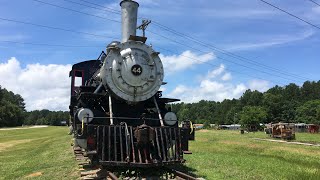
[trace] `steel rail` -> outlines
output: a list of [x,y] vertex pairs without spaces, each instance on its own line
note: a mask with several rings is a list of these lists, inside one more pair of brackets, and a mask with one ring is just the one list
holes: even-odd
[[185,180],[197,180],[197,178],[182,172],[175,169],[169,168],[167,168],[168,170],[174,174],[174,175],[179,177]]
[[109,171],[107,171],[107,176],[111,178],[113,180],[118,180],[119,179],[113,172]]

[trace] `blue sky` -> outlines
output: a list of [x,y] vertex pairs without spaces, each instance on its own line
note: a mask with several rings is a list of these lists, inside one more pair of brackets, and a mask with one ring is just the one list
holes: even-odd
[[[169,83],[163,87],[164,95],[175,98],[180,98],[186,102],[195,102],[203,99],[220,101],[226,98],[237,98],[248,88],[264,91],[276,84],[283,86],[293,82],[300,85],[306,80],[319,80],[320,71],[318,69],[320,63],[318,59],[320,44],[319,30],[273,8],[258,0],[242,0],[238,1],[230,0],[219,1],[199,0],[195,1],[169,0],[139,0],[139,17],[153,20],[146,31],[147,43],[152,45],[161,55],[165,69],[165,81]],[[110,8],[120,11],[119,1],[95,0],[90,2],[101,5],[99,7],[82,1],[72,0],[58,0],[54,1],[44,0],[0,0],[0,85],[21,95],[25,98],[28,110],[47,108],[53,110],[67,110],[69,99],[69,85],[68,72],[72,64],[85,60],[97,58],[101,52],[110,41],[120,39],[120,23],[109,20],[121,21],[121,16],[116,13],[109,12]],[[306,0],[290,0],[282,1],[270,0],[269,2],[315,24],[319,24],[320,7]],[[174,30],[239,56],[255,61],[256,65],[217,51],[213,47],[202,46],[185,37],[180,37],[161,28],[156,24],[164,25]],[[55,30],[2,20],[9,19],[60,28],[97,35],[99,36]],[[88,46],[86,47],[40,46],[25,44],[14,43],[12,42],[73,46]],[[45,4],[49,3],[62,7],[90,14],[91,16]],[[79,5],[71,2],[86,4],[86,6]]]

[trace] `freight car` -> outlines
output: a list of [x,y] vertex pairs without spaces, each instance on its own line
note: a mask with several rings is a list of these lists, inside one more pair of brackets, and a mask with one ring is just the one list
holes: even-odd
[[161,59],[159,57],[159,52],[155,51],[152,47],[146,44],[146,37],[141,37],[136,35],[137,23],[137,12],[139,5],[136,1],[125,0],[120,3],[122,14],[122,38],[121,42],[113,41],[106,47],[106,51],[101,53],[98,59],[81,62],[73,65],[70,72],[71,82],[71,91],[70,112],[73,132],[75,141],[74,145],[83,149],[93,163],[109,167],[160,167],[175,164],[180,164],[184,162],[183,156],[184,152],[188,153],[188,140],[195,137],[189,137],[190,133],[190,123],[185,123],[183,127],[178,127],[178,120],[176,115],[166,104],[179,101],[178,99],[167,98],[163,98],[160,86],[166,84],[163,80],[164,76],[164,71]]

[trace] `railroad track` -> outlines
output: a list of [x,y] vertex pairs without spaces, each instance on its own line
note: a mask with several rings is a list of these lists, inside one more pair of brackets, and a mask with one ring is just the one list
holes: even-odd
[[[73,149],[75,157],[78,163],[81,177],[80,179],[85,180],[100,180],[104,179],[113,180],[124,179],[129,180],[140,179],[153,180],[160,179],[193,180],[197,180],[201,178],[196,178],[192,176],[178,170],[171,168],[163,168],[161,172],[162,172],[162,175],[156,176],[152,175],[151,177],[150,175],[132,174],[128,173],[114,172],[110,170],[102,168],[100,165],[92,165],[89,158],[85,155],[81,148],[74,147]],[[130,176],[127,175],[130,174]]]

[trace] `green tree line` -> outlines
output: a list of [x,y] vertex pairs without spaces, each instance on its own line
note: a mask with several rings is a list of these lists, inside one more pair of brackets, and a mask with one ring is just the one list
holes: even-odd
[[12,92],[5,89],[0,86],[0,127],[9,127],[25,125],[61,125],[61,121],[67,121],[69,118],[69,113],[65,111],[61,111],[37,110],[28,112],[25,110],[25,106],[24,99],[19,94],[15,94]]
[[[172,110],[177,113],[179,120],[191,120],[196,123],[217,124],[231,124],[235,123],[248,124],[254,124],[276,122],[298,122],[305,123],[320,124],[320,81],[307,81],[300,87],[292,83],[284,87],[276,86],[271,88],[264,93],[254,90],[247,89],[239,99],[224,100],[221,102],[202,100],[196,103],[178,103],[172,105]],[[56,125],[60,125],[61,121],[67,121],[70,113],[61,111],[37,110],[29,112],[25,111],[25,104],[23,98],[19,95],[0,87],[0,127],[17,126],[24,124],[29,125],[37,124]]]
[[62,125],[60,121],[64,121],[68,122],[69,118],[69,112],[65,111],[50,111],[46,109],[43,110],[36,110],[28,112],[26,117],[24,120],[24,124],[27,125],[50,125],[57,126]]
[[307,81],[300,87],[292,83],[283,87],[275,86],[263,93],[255,90],[254,91],[247,89],[239,99],[225,100],[221,102],[210,101],[202,100],[196,103],[181,103],[173,104],[172,110],[177,113],[178,118],[181,120],[191,120],[195,123],[226,124],[240,123],[241,124],[251,124],[285,122],[298,122],[305,123],[320,124],[320,81],[317,82],[313,81]]

